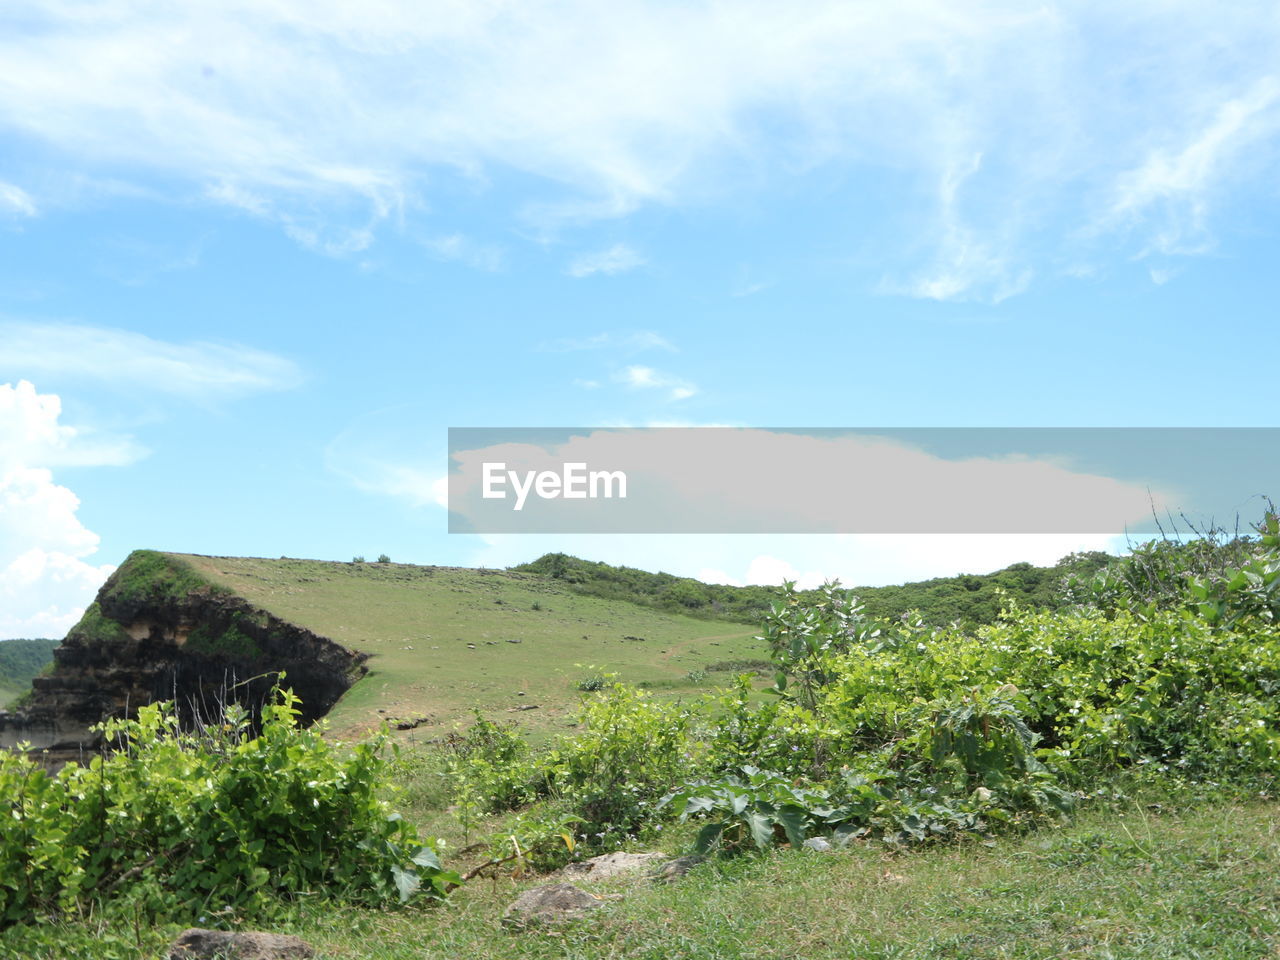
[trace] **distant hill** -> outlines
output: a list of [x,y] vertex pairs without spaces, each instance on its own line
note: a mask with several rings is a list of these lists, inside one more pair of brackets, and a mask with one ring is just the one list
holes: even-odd
[[7,706],[30,689],[31,680],[49,665],[53,658],[52,651],[60,641],[53,639],[14,639],[0,642],[0,707]]
[[[1052,607],[1058,604],[1058,591],[1068,575],[1090,576],[1115,558],[1097,551],[1066,556],[1053,566],[1039,567],[1020,562],[993,573],[959,575],[894,586],[868,587],[849,586],[864,604],[868,617],[892,618],[914,609],[931,625],[946,625],[955,622],[967,627],[992,622],[1000,612],[1002,591],[1027,607]],[[776,596],[776,587],[708,585],[694,579],[589,561],[560,553],[552,553],[512,569],[519,572],[538,574],[561,582],[574,593],[606,599],[627,601],[664,611],[754,623],[766,612]]]

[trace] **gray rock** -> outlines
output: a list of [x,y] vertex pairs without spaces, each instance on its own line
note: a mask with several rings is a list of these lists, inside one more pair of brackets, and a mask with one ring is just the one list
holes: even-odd
[[169,948],[168,960],[303,960],[314,957],[315,951],[308,943],[295,936],[256,932],[237,933],[193,928],[182,932]]
[[813,852],[828,853],[833,852],[834,848],[830,842],[823,838],[819,837],[810,837],[803,842],[802,848]]
[[601,906],[602,900],[568,883],[561,883],[541,886],[527,890],[508,906],[502,921],[509,926],[522,927],[531,923],[560,921],[579,917]]
[[582,862],[569,864],[561,871],[563,875],[577,879],[598,880],[640,874],[652,869],[659,863],[667,860],[666,855],[660,852],[646,853],[630,853],[618,851],[597,856]]
[[662,863],[650,876],[656,880],[668,881],[685,876],[692,868],[703,862],[708,858],[697,855],[686,855]]

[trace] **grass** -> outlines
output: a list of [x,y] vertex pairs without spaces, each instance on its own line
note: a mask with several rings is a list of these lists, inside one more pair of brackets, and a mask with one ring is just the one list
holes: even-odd
[[[675,883],[587,887],[604,895],[623,892],[589,918],[549,932],[508,933],[499,923],[502,910],[525,887],[546,878],[478,880],[456,893],[449,906],[390,911],[289,906],[275,930],[299,934],[317,947],[321,960],[383,960],[549,958],[604,960],[762,960],[766,958],[865,960],[1059,960],[1063,958],[1170,960],[1276,957],[1280,944],[1280,839],[1275,802],[1219,802],[1180,809],[1151,810],[1139,803],[1087,812],[1067,827],[1016,837],[898,853],[874,845],[831,854],[784,850],[765,856],[708,862]],[[36,930],[22,927],[0,935],[0,958],[126,958],[154,956],[179,927],[149,928],[91,920]]]
[[415,739],[439,736],[477,709],[497,718],[517,718],[537,737],[565,725],[578,702],[578,683],[595,673],[610,672],[665,697],[698,696],[705,690],[687,676],[715,662],[759,658],[763,651],[752,638],[755,631],[741,623],[695,618],[643,608],[630,603],[576,595],[561,584],[534,574],[383,563],[345,563],[287,559],[227,558],[178,555],[193,572],[282,617],[354,649],[370,653],[369,674],[348,691],[329,715],[332,730],[343,736],[376,727],[381,719],[429,717],[430,722],[412,732]]

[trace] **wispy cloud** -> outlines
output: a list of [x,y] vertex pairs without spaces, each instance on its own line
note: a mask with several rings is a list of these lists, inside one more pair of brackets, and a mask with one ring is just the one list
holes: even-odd
[[201,237],[179,248],[128,237],[116,237],[102,243],[97,272],[127,286],[142,286],[163,275],[194,269],[200,265],[208,237]]
[[157,392],[202,402],[229,399],[254,393],[292,388],[302,382],[300,367],[285,357],[240,344],[207,342],[171,343],[131,331],[67,323],[0,322],[0,376],[51,377],[96,381],[140,391]]
[[1031,284],[1031,268],[1014,266],[1009,254],[998,250],[966,221],[961,206],[961,191],[966,181],[978,173],[982,166],[982,154],[975,154],[955,162],[942,172],[938,192],[938,240],[933,261],[929,268],[907,283],[896,283],[887,279],[881,288],[885,292],[899,293],[918,298],[942,301],[980,301],[996,304],[1022,292]]
[[1184,143],[1152,149],[1140,165],[1120,175],[1108,221],[1138,222],[1150,218],[1157,220],[1152,246],[1161,253],[1197,253],[1208,245],[1207,222],[1213,193],[1221,189],[1232,168],[1246,148],[1260,140],[1271,138],[1280,130],[1280,82],[1267,75],[1241,95],[1229,97],[1217,105],[1208,121],[1193,131]]
[[730,296],[734,298],[741,298],[750,297],[767,289],[773,285],[773,281],[760,276],[752,269],[746,265],[741,265],[738,270],[736,277],[730,289]]
[[424,244],[433,257],[440,260],[458,262],[475,269],[487,272],[497,272],[503,269],[506,258],[501,247],[477,241],[462,234],[454,233],[429,239]]
[[657,390],[666,392],[667,398],[674,401],[686,399],[698,393],[696,385],[688,381],[658,371],[651,367],[639,365],[631,365],[618,372],[613,379],[631,389],[644,390]]
[[[79,4],[29,4],[19,24],[0,37],[0,124],[10,145],[38,152],[48,178],[127,179],[189,198],[191,192],[277,222],[301,243],[334,256],[364,251],[385,224],[399,224],[451,189],[483,190],[501,177],[516,191],[507,208],[544,220],[617,218],[651,205],[734,203],[738,196],[827,165],[856,180],[870,170],[893,171],[891,212],[870,239],[902,291],[925,297],[995,299],[1015,293],[1089,223],[1164,251],[1199,249],[1215,205],[1239,175],[1265,182],[1275,168],[1275,57],[1280,25],[1266,4],[1139,4],[1030,5],[1012,0],[963,5],[907,0],[891,5],[840,0],[666,6],[618,0],[605,12],[589,1],[432,5],[389,2],[363,6],[295,1],[201,5],[112,0],[89,13]],[[982,154],[982,175],[962,179],[968,201],[948,224],[938,184]],[[581,262],[579,276],[633,268],[638,255],[625,249]],[[35,205],[25,192],[3,191],[0,208],[28,216]]]
[[28,193],[16,185],[6,182],[0,181],[0,215],[7,214],[28,217],[34,217],[38,212],[35,202]]
[[582,278],[597,274],[614,275],[626,272],[643,265],[647,262],[643,256],[626,244],[618,243],[606,249],[582,254],[572,260],[566,271],[571,277]]
[[676,352],[676,347],[665,337],[653,331],[642,330],[627,332],[603,332],[585,337],[568,337],[542,342],[537,349],[547,352],[569,352],[605,350],[624,352],[639,352],[654,349],[670,352]]

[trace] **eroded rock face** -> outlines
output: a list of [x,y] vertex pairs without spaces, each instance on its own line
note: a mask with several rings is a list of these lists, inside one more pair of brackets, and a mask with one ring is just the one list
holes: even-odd
[[283,670],[286,684],[301,698],[302,722],[309,723],[323,716],[364,671],[366,656],[280,618],[198,577],[181,560],[149,551],[135,551],[100,590],[95,602],[54,652],[54,669],[49,676],[35,678],[31,697],[21,710],[0,715],[0,746],[24,740],[49,751],[53,760],[74,759],[81,750],[97,748],[87,728],[105,719],[132,715],[142,704],[173,699],[184,724],[219,716],[223,704],[234,700],[256,713]]

